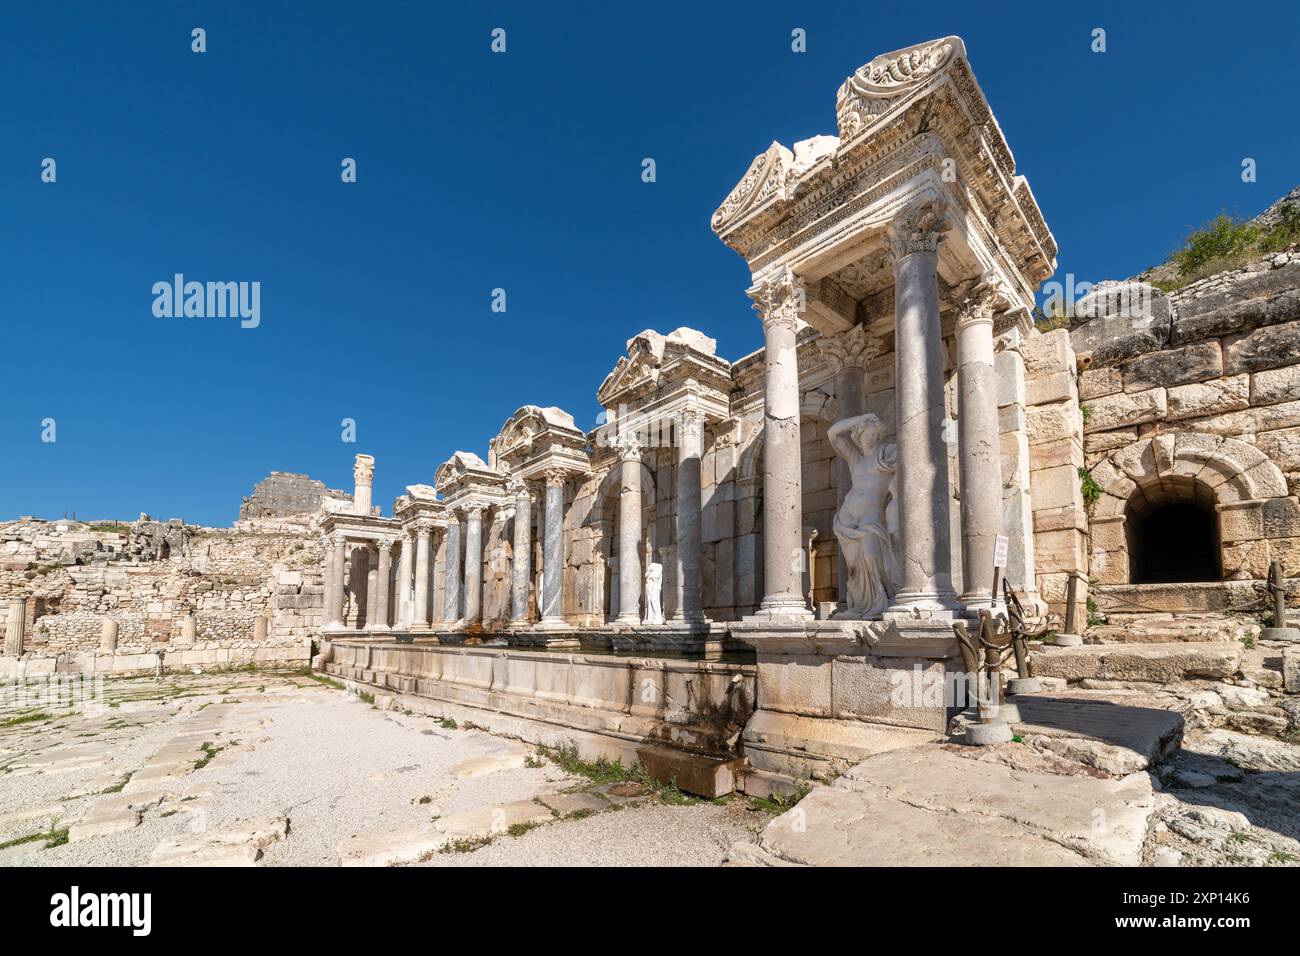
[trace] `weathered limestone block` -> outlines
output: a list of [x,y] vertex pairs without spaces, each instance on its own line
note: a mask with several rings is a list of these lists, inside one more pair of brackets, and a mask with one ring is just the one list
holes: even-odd
[[1035,533],[1035,553],[1036,565],[1045,573],[1061,571],[1081,570],[1087,567],[1086,555],[1087,551],[1085,534],[1072,528],[1063,530]]
[[1071,437],[1044,442],[1033,446],[1031,450],[1031,470],[1040,470],[1064,465],[1068,465],[1076,468],[1083,463],[1083,449],[1080,442]]
[[1258,510],[1262,517],[1262,537],[1273,538],[1283,538],[1300,537],[1300,501],[1295,497],[1267,499]]
[[1025,403],[1030,406],[1062,401],[1078,401],[1078,393],[1074,371],[1060,371],[1027,379],[1025,386]]
[[1231,580],[1245,580],[1266,578],[1271,555],[1271,551],[1268,542],[1259,540],[1252,541],[1224,542],[1221,547],[1223,578]]
[[1039,652],[1030,660],[1034,676],[1060,677],[1069,680],[1092,679],[1144,681],[1163,683],[1176,683],[1191,678],[1226,678],[1236,674],[1241,662],[1241,650],[1239,644],[1178,642],[1177,644],[1089,645],[1071,648],[1054,648]]
[[1224,543],[1232,542],[1255,541],[1265,537],[1264,509],[1267,502],[1254,500],[1221,505],[1218,510],[1220,537]]
[[1251,332],[1230,336],[1224,340],[1223,368],[1225,375],[1256,371],[1297,364],[1300,360],[1300,322],[1290,322],[1285,324],[1263,327]]
[[1031,379],[1063,371],[1073,374],[1076,366],[1074,351],[1070,343],[1070,333],[1063,328],[1051,332],[1026,338],[1023,343],[1021,349],[1026,377]]
[[995,376],[997,384],[997,402],[999,408],[1015,405],[1023,406],[1027,404],[1026,397],[1025,370],[1023,358],[1018,351],[1006,350],[995,354]]
[[1068,508],[1083,511],[1083,503],[1080,479],[1077,466],[1064,465],[1031,471],[1031,494],[1035,512],[1048,511],[1059,508]]
[[1281,368],[1258,371],[1250,375],[1250,404],[1255,405],[1269,405],[1300,400],[1300,366],[1289,366]]
[[1218,340],[1186,346],[1180,349],[1167,350],[1149,354],[1127,361],[1121,366],[1124,382],[1124,390],[1130,393],[1144,391],[1158,387],[1197,382],[1220,377],[1223,373],[1223,359]]
[[1283,649],[1283,673],[1284,687],[1287,692],[1293,694],[1300,693],[1300,646],[1294,646]]
[[1288,428],[1262,432],[1256,436],[1256,447],[1283,471],[1300,470],[1300,428]]
[[1090,553],[1089,574],[1091,580],[1101,585],[1128,583],[1130,575],[1129,554],[1127,550],[1107,551],[1093,549]]
[[[1289,538],[1274,538],[1267,541],[1270,557],[1282,562],[1284,575],[1288,577],[1300,576],[1300,537],[1291,537]],[[1267,573],[1256,576],[1261,578],[1265,577]]]
[[[1082,444],[1082,434],[1084,430],[1081,413],[1077,404],[1067,401],[1062,401],[1043,405],[1031,406],[1024,411],[1025,425],[1031,446],[1039,443],[1067,438],[1072,438]],[[1002,425],[1000,421],[1000,430],[1007,431]],[[1006,412],[1010,409],[1002,409],[999,414]]]
[[1090,544],[1093,551],[1121,551],[1127,549],[1125,522],[1122,517],[1108,520],[1093,519],[1089,531]]
[[1167,413],[1167,390],[1161,386],[1147,391],[1124,393],[1104,397],[1088,403],[1090,414],[1083,428],[1084,434],[1164,419]]
[[1103,368],[1142,354],[1166,348],[1169,342],[1171,315],[1170,301],[1166,295],[1143,284],[1141,291],[1144,298],[1138,303],[1147,305],[1147,315],[1135,309],[1119,310],[1092,307],[1091,299],[1097,299],[1108,294],[1108,290],[1099,289],[1079,302],[1075,314],[1095,314],[1092,318],[1076,326],[1069,334],[1075,352],[1080,355],[1090,354],[1093,368]]
[[1245,373],[1202,383],[1172,386],[1167,391],[1168,406],[1167,419],[1172,420],[1199,417],[1247,408],[1250,404],[1250,376]]
[[1079,397],[1084,401],[1113,394],[1123,390],[1123,375],[1118,367],[1113,366],[1097,369],[1088,369],[1079,376]]
[[1111,452],[1116,449],[1125,447],[1139,441],[1138,431],[1136,427],[1131,427],[1104,432],[1092,433],[1085,438],[1085,451],[1088,455]]
[[1260,432],[1300,426],[1300,401],[1291,401],[1272,405],[1267,405],[1196,420],[1195,426],[1198,431],[1234,436],[1242,436],[1248,439]]
[[1237,280],[1227,289],[1195,298],[1179,298],[1178,317],[1172,326],[1171,339],[1174,344],[1227,335],[1300,319],[1300,261],[1292,261],[1283,267],[1253,274]]

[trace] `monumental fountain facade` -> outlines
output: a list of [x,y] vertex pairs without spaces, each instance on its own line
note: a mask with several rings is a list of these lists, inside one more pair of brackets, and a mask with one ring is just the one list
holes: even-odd
[[[598,388],[603,424],[584,432],[563,409],[524,405],[487,444],[487,456],[458,451],[438,469],[432,485],[410,485],[386,517],[371,506],[374,459],[358,455],[353,512],[327,516],[325,667],[345,676],[506,715],[586,728],[581,712],[599,711],[606,735],[656,740],[742,760],[748,773],[803,777],[908,739],[930,739],[944,732],[950,709],[941,698],[900,700],[897,689],[956,667],[951,620],[996,606],[994,563],[1032,610],[1060,603],[1087,530],[1077,471],[1083,457],[1073,354],[1066,331],[1040,336],[1032,325],[1033,292],[1055,269],[1056,245],[970,68],[962,40],[950,37],[877,57],[844,81],[836,101],[838,134],[762,151],[712,217],[713,231],[747,261],[764,348],[732,363],[717,355],[714,341],[694,329],[640,333]],[[632,651],[689,672],[677,695],[609,651]],[[669,650],[702,654],[704,659],[664,657]]]

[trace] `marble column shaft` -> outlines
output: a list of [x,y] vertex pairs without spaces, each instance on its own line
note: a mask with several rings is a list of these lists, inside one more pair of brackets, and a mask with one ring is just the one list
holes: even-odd
[[542,624],[562,624],[564,620],[562,610],[563,564],[564,560],[563,533],[564,503],[564,486],[565,476],[561,473],[547,474],[546,484],[543,538],[543,567]]
[[346,539],[341,535],[336,535],[331,542],[331,565],[329,575],[330,590],[327,605],[327,626],[337,629],[344,627],[343,616],[346,564]]
[[940,323],[937,265],[937,248],[943,226],[932,206],[906,210],[891,224],[890,241],[894,259],[896,340],[895,363],[898,461],[897,481],[900,529],[899,556],[901,587],[895,602],[899,609],[953,610],[958,607],[951,579],[951,566],[948,462],[944,434],[945,407],[944,384],[944,353]]
[[472,507],[466,510],[465,561],[465,620],[469,623],[478,622],[481,617],[482,583],[482,508]]
[[677,579],[681,596],[673,616],[674,621],[690,623],[704,622],[701,601],[701,462],[703,450],[704,419],[699,411],[692,409],[683,413],[678,429],[677,495],[676,507],[677,557]]
[[789,268],[748,290],[765,328],[765,353],[763,513],[764,578],[765,592],[758,611],[761,616],[798,619],[812,617],[803,596],[802,579],[805,563],[802,528],[802,505],[800,400],[796,338],[798,318],[803,306],[804,291]]
[[512,620],[517,623],[526,623],[528,618],[528,600],[531,571],[531,500],[526,487],[522,487],[516,492],[515,505],[511,590],[512,606]]
[[391,553],[393,542],[389,540],[379,542],[378,548],[378,563],[376,577],[375,617],[371,624],[372,628],[386,629],[390,626],[389,617],[390,591],[392,580]]
[[449,625],[460,619],[460,592],[461,588],[460,531],[458,518],[452,515],[449,519],[446,534],[446,543],[444,551],[444,622]]
[[16,598],[9,601],[6,625],[4,647],[5,655],[18,657],[24,653],[24,645],[26,618],[26,601],[22,598]]
[[410,626],[413,608],[412,579],[414,567],[412,540],[409,534],[404,531],[400,538],[400,549],[396,589],[395,626],[404,629]]
[[1002,490],[997,392],[994,370],[993,312],[991,303],[985,300],[971,303],[959,320],[956,328],[959,399],[959,468],[963,585],[962,601],[969,607],[992,607],[999,596],[991,594],[996,539],[1002,529]]
[[642,505],[640,444],[635,434],[629,433],[620,438],[621,486],[619,513],[619,539],[620,593],[619,614],[615,622],[622,624],[640,624],[641,572],[640,556]]
[[422,629],[429,627],[429,572],[432,528],[426,525],[417,525],[413,598],[414,604],[412,615],[414,626]]

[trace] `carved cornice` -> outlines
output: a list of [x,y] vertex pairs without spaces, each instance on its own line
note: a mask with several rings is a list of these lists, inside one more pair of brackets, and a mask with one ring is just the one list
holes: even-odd
[[871,125],[905,96],[935,74],[951,65],[957,58],[965,55],[964,43],[956,36],[911,47],[876,57],[845,80],[837,92],[836,103],[837,122],[841,140],[846,141]]

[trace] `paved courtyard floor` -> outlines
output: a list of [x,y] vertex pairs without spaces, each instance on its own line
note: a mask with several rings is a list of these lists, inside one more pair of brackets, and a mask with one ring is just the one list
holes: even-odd
[[754,841],[779,808],[738,797],[709,802],[647,785],[611,768],[577,764],[566,754],[540,755],[529,745],[432,718],[377,709],[367,700],[301,673],[236,672],[105,681],[103,702],[81,712],[10,704],[0,711],[0,865],[527,865],[717,865],[736,842]]

